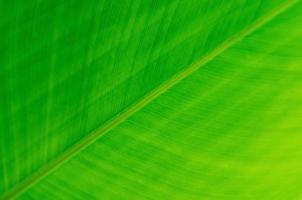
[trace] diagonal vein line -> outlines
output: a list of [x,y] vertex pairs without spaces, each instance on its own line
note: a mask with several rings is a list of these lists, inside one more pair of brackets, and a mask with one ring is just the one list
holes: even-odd
[[93,131],[88,135],[62,154],[42,167],[31,176],[26,179],[22,182],[14,187],[8,192],[1,197],[0,196],[0,200],[13,199],[17,197],[45,177],[69,160],[109,131],[124,121],[138,111],[172,87],[178,83],[182,80],[186,78],[229,48],[270,21],[280,14],[284,12],[297,3],[301,0],[289,0],[273,10],[268,14],[262,17],[257,20],[249,27],[241,31],[230,38],[224,42],[219,46],[194,63],[184,70],[179,73],[175,75],[171,78],[152,91],[144,97],[129,107],[109,121],[102,126]]

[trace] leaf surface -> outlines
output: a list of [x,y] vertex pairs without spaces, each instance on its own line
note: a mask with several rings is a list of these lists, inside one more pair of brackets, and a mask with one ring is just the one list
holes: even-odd
[[[51,5],[38,1],[27,7],[19,1],[19,9],[14,6],[17,17],[9,12],[1,22],[12,34],[4,34],[1,42],[8,47],[8,56],[0,60],[4,63],[1,73],[3,80],[1,104],[1,154],[1,193],[9,192],[7,197],[18,195],[38,180],[44,179],[20,197],[26,199],[83,199],[106,198],[128,199],[163,198],[190,199],[294,199],[300,196],[299,186],[301,155],[298,147],[302,142],[299,133],[302,129],[299,123],[301,118],[302,85],[301,60],[301,3],[297,1],[215,1],[192,1],[188,4],[181,1],[144,2],[107,1],[101,2]],[[45,24],[50,22],[49,31],[45,30]],[[75,10],[79,11],[75,19]],[[105,136],[97,138],[107,131]],[[39,175],[39,169],[44,169]],[[51,175],[43,177],[53,171]]]

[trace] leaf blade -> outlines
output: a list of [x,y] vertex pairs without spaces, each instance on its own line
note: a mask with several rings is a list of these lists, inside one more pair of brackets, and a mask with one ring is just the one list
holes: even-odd
[[[289,163],[280,160],[283,155],[279,153],[283,148],[275,143],[283,141],[284,148],[294,144],[297,149],[300,141],[299,135],[295,133],[296,143],[284,136],[282,129],[291,126],[297,126],[295,130],[299,130],[298,121],[291,119],[296,116],[295,112],[291,107],[301,110],[298,103],[301,97],[298,93],[288,94],[288,87],[294,87],[293,91],[298,91],[301,87],[299,61],[286,63],[288,69],[282,69],[283,63],[279,62],[280,58],[273,54],[282,55],[285,47],[291,57],[295,51],[287,49],[295,45],[297,37],[301,42],[301,33],[294,31],[298,22],[300,6],[294,13],[287,12],[291,21],[284,25],[282,18],[268,28],[254,34],[208,65],[205,71],[200,70],[187,80],[158,99],[136,114],[101,140],[97,142],[45,180],[33,188],[33,195],[56,194],[52,191],[61,191],[60,195],[69,195],[67,189],[84,198],[98,197],[105,195],[116,198],[125,195],[132,198],[140,198],[147,197],[160,198],[164,195],[175,195],[175,198],[197,198],[201,196],[208,198],[254,198],[258,197],[270,199],[276,195],[274,191],[270,192],[266,188],[265,193],[258,192],[264,188],[250,185],[248,189],[259,191],[252,197],[250,192],[235,184],[221,189],[220,194],[226,196],[214,196],[214,192],[207,195],[201,191],[211,191],[209,183],[219,180],[225,182],[221,177],[228,174],[236,180],[245,181],[246,185],[259,181],[259,176],[264,176],[267,186],[279,188],[278,181],[282,181],[288,184],[286,189],[290,189],[296,181],[292,174],[284,173],[282,169],[297,170],[300,161],[298,155],[293,158],[289,158]],[[222,79],[221,85],[216,86],[218,91],[214,90],[205,95],[201,94],[202,90],[196,87],[197,83],[207,75],[205,83],[211,82],[211,73],[217,75],[216,80]],[[254,55],[252,54],[247,61],[233,56],[242,54],[241,50],[251,45],[255,41],[260,41],[264,37],[269,41],[273,41],[277,38],[278,44],[262,42]],[[203,174],[200,170],[207,164],[212,164],[213,168],[203,168],[208,170],[218,170],[219,176],[216,180],[214,175]],[[220,118],[224,124],[219,126],[218,130],[230,134],[234,131],[233,135],[216,135],[212,139],[210,135],[216,132],[216,123]],[[292,193],[282,193],[285,198],[290,198],[298,195],[298,189]],[[256,142],[250,141],[247,137],[257,132],[263,133],[256,137]],[[279,138],[262,144],[262,140],[268,140],[277,131]],[[260,113],[264,115],[261,119],[267,123],[263,126],[256,124]],[[236,177],[237,169],[250,179],[241,179]],[[56,181],[66,183],[67,188],[59,188],[55,186]],[[263,175],[274,165],[279,162],[271,174]],[[206,144],[205,149],[200,147],[202,138],[207,139]],[[290,112],[290,118],[284,118],[283,114],[284,110]],[[201,183],[197,177],[206,179],[207,184]],[[202,115],[203,112],[208,112],[212,119]],[[75,180],[70,183],[65,182],[72,176]],[[200,130],[204,130],[206,134],[202,136],[198,134]],[[81,193],[81,186],[86,190],[89,194]],[[272,72],[271,78],[264,77],[268,72]],[[246,126],[255,128],[255,130],[245,130]],[[281,73],[285,73],[286,80],[282,80]],[[184,135],[185,130],[195,134]],[[281,125],[277,126],[273,120],[278,120]],[[216,70],[220,69],[227,73],[221,74]],[[259,107],[259,111],[253,111],[255,105]],[[263,157],[257,158],[262,152],[266,152]],[[221,63],[231,63],[222,68]],[[202,124],[198,124],[194,119],[200,119]],[[146,197],[142,190],[150,192]],[[84,170],[83,174],[71,175]],[[239,188],[239,193],[230,193],[235,190]],[[239,129],[232,124],[235,120]],[[233,97],[228,101],[224,102],[227,97]],[[240,112],[232,112],[236,107]],[[252,152],[261,147],[258,153]],[[208,129],[203,123],[210,124]],[[244,142],[251,146],[247,149]],[[243,153],[233,152],[240,149]],[[170,171],[174,172],[169,175],[164,175]],[[239,94],[247,96],[241,99]],[[293,103],[288,106],[287,100]],[[207,111],[212,107],[214,112]],[[88,188],[99,188],[92,191]],[[247,163],[253,165],[246,168]],[[190,181],[182,181],[189,177]],[[199,108],[195,113],[193,108]],[[245,131],[243,137],[240,131]],[[189,182],[193,184],[188,189]],[[231,113],[224,113],[225,109]],[[202,155],[204,159],[197,159]],[[98,180],[105,180],[101,184]],[[186,93],[189,97],[183,98]],[[265,129],[272,128],[270,132]],[[233,139],[238,140],[234,144]],[[106,153],[109,157],[101,153]],[[142,188],[137,190],[132,188]],[[301,48],[298,44],[297,49]],[[97,180],[92,179],[96,176]],[[46,188],[41,187],[45,184]],[[284,37],[286,33],[288,38]],[[203,178],[209,176],[209,179]]]

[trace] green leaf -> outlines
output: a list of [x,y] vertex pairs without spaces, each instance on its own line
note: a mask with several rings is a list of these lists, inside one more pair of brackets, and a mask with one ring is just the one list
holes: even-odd
[[302,159],[301,155],[302,79],[302,4],[299,0],[256,1],[214,1],[210,0],[170,1],[82,1],[62,2],[34,0],[29,3],[21,1],[13,2],[5,1],[0,3],[2,29],[0,43],[2,48],[0,74],[0,195],[4,199],[14,198],[27,199],[296,199],[301,198]]

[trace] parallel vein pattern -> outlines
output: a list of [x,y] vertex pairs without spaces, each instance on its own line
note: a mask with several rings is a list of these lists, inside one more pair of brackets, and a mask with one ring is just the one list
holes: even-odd
[[301,139],[302,99],[301,91],[302,87],[302,56],[298,50],[302,48],[302,29],[296,29],[297,25],[302,19],[302,5],[298,4],[224,52],[190,76],[137,112],[69,161],[55,172],[26,192],[21,198],[61,199],[155,199],[253,199],[279,199],[301,199],[301,186],[302,171],[300,166],[302,161]]
[[[91,22],[89,26],[90,36],[82,41],[85,35],[80,35],[75,39],[78,52],[71,45],[72,52],[68,55],[73,57],[74,61],[64,55],[69,45],[59,42],[65,49],[62,50],[66,67],[59,67],[57,52],[62,51],[56,46],[58,41],[62,40],[66,30],[71,31],[73,27],[66,27],[61,31],[58,24],[53,25],[52,39],[57,43],[50,43],[46,40],[38,44],[25,56],[20,54],[25,49],[17,50],[20,45],[17,39],[14,47],[6,40],[0,41],[16,52],[8,59],[3,59],[4,67],[1,72],[4,78],[3,94],[1,105],[2,112],[0,128],[6,132],[1,135],[1,162],[0,169],[2,185],[0,192],[4,193],[10,190],[3,198],[9,198],[19,194],[90,144],[94,142],[101,135],[110,130],[174,85],[210,61],[225,50],[275,17],[299,1],[277,1],[273,3],[258,1],[251,5],[239,1],[218,2],[214,5],[211,1],[197,2],[192,1],[187,7],[178,1],[167,1],[160,5],[150,1],[149,5],[141,3],[122,5],[104,1],[82,12],[82,16],[74,27],[82,27],[77,34],[86,29],[81,26]],[[44,50],[54,52],[49,60],[43,60],[43,53],[39,58],[46,63],[47,68],[41,68],[43,63],[30,60]],[[119,7],[125,21],[121,26],[119,19],[112,19],[112,13],[106,14],[110,9],[115,11]],[[22,13],[33,9],[37,12],[43,11],[41,2],[37,1],[33,8],[23,7],[15,12]],[[33,16],[30,38],[35,39],[39,25],[37,18]],[[70,5],[54,5],[53,9],[64,17]],[[3,20],[3,26],[11,24],[12,19],[7,16],[8,21]],[[22,37],[20,41],[24,40],[25,29],[17,32]],[[22,85],[24,92],[12,93]],[[35,79],[33,75],[43,75],[48,78]],[[82,52],[87,52],[82,60],[77,57]],[[146,5],[146,9],[154,8],[146,12],[139,13]],[[20,73],[25,74],[24,79],[19,78]],[[53,48],[45,49],[46,45],[52,45]],[[17,75],[15,77],[6,77],[7,74]],[[90,9],[94,9],[95,15],[91,15]],[[108,29],[104,28],[108,19]],[[52,14],[45,14],[46,17],[54,16]],[[27,63],[32,64],[28,71]],[[258,15],[251,16],[256,10]],[[126,33],[129,29],[134,33]],[[4,35],[4,39],[12,35]],[[98,125],[102,128],[94,130]],[[147,12],[151,16],[144,16]],[[130,8],[124,10],[123,6]],[[130,21],[136,19],[137,23]],[[8,154],[10,149],[15,149]],[[75,34],[69,33],[69,37]],[[137,12],[132,11],[137,8]]]

